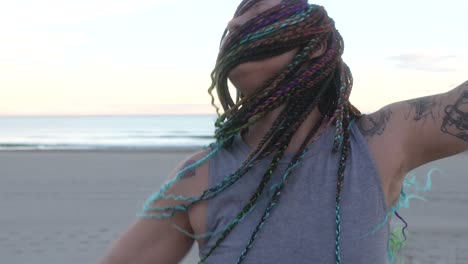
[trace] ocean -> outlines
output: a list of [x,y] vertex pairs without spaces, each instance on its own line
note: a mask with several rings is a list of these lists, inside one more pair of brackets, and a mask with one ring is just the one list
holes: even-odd
[[202,147],[210,144],[213,140],[215,115],[136,115],[132,116],[0,116],[0,150],[76,150],[99,149],[146,149]]

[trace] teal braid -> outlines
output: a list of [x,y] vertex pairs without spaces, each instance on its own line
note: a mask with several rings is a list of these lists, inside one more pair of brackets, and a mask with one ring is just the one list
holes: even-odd
[[248,244],[243,251],[237,262],[238,263],[242,263],[246,256],[248,252],[252,247],[257,237],[258,232],[262,229],[265,223],[269,217],[273,208],[278,202],[281,192],[282,188],[283,188],[288,177],[294,169],[298,166],[309,149],[308,146],[312,138],[317,132],[321,126],[323,121],[323,116],[315,125],[313,129],[309,133],[300,148],[300,151],[293,158],[289,164],[285,172],[281,178],[281,181],[277,184],[275,184],[270,188],[274,191],[269,203],[266,208],[264,213],[261,218],[261,220],[256,227],[250,239]]
[[[251,210],[253,206],[258,199],[262,193],[266,185],[271,178],[273,173],[276,168],[288,145],[287,143],[276,153],[272,162],[266,172],[257,190],[251,198],[249,202],[237,216],[235,221],[231,222],[228,227],[218,239],[215,244],[200,262],[201,263],[216,249],[227,236],[235,227],[238,223],[242,221],[245,217]],[[314,101],[309,107],[308,111],[301,113],[303,119],[299,122],[296,122],[295,126],[299,126],[302,122],[308,115],[312,110],[316,104]],[[282,135],[286,142],[289,142],[293,135],[297,127],[293,127],[290,131]],[[299,108],[303,106],[296,104],[289,104],[283,112],[291,112],[298,111],[294,108]],[[285,124],[284,128],[290,128],[290,124]],[[320,92],[323,94],[324,89]],[[318,101],[319,96],[316,100]]]
[[[171,220],[176,213],[187,212],[193,206],[201,201],[213,199],[236,183],[261,161],[273,157],[256,189],[248,201],[231,221],[217,230],[201,234],[192,234],[173,223],[174,228],[190,237],[203,238],[217,236],[217,240],[199,262],[204,263],[231,233],[256,207],[285,153],[292,139],[304,121],[315,109],[319,109],[319,120],[308,134],[286,169],[282,174],[280,182],[272,185],[273,194],[261,218],[246,247],[240,254],[238,264],[244,260],[260,232],[278,203],[282,190],[286,185],[286,180],[301,163],[308,148],[320,136],[320,130],[335,125],[334,152],[341,150],[338,167],[336,205],[336,263],[341,263],[340,243],[341,233],[340,204],[349,145],[349,128],[351,121],[359,117],[361,113],[348,101],[352,86],[352,76],[349,68],[341,59],[344,47],[343,40],[333,23],[322,6],[309,5],[306,0],[285,0],[280,4],[271,8],[248,21],[233,32],[224,32],[217,61],[211,76],[212,83],[208,90],[212,103],[218,115],[215,125],[215,142],[210,153],[197,162],[181,170],[145,203],[143,217]],[[205,190],[199,197],[188,197],[171,193],[171,186],[181,179],[184,172],[196,168],[214,156],[218,150],[230,147],[235,137],[251,128],[251,126],[279,107],[283,107],[271,127],[261,139],[256,147],[235,171],[214,186]],[[298,48],[297,54],[281,73],[268,80],[251,95],[245,97],[238,91],[234,101],[229,92],[228,79],[230,71],[241,63],[261,60],[285,53]],[[259,0],[243,0],[234,16],[240,16]],[[180,201],[181,204],[170,206],[158,206],[152,203],[160,199]],[[319,57],[315,55],[325,43],[328,49]],[[215,90],[222,109],[215,104]]]
[[[285,124],[285,118],[290,115],[291,109],[288,107],[283,110],[275,121],[272,127],[278,127],[278,129],[270,129],[265,136],[261,141],[256,148],[243,163],[239,168],[246,168],[243,170],[239,170],[234,174],[224,179],[220,184],[213,188],[206,191],[202,195],[202,197],[207,197],[210,193],[215,192],[220,192],[224,190],[230,186],[243,176],[251,168],[258,162],[271,154],[274,148],[265,148],[266,141],[277,142],[281,138],[285,138],[284,134],[290,126],[290,124]],[[265,149],[262,154],[258,155],[262,149]]]
[[345,120],[344,118],[344,127],[348,128],[344,131],[343,140],[343,144],[341,145],[342,149],[339,165],[337,182],[336,203],[335,211],[336,223],[336,231],[335,248],[336,264],[342,264],[341,255],[341,235],[342,231],[341,226],[341,200],[342,196],[341,196],[344,183],[344,176],[346,164],[348,153],[350,148],[349,135],[350,126],[348,126],[349,114]]
[[[239,179],[259,161],[270,153],[266,153],[258,157],[250,164],[247,162],[259,152],[260,148],[266,142],[263,140],[255,151],[251,153],[249,158],[241,165],[240,169],[234,173],[229,177],[225,178],[219,185],[207,190],[199,197],[191,197],[177,196],[170,194],[165,196],[164,192],[168,190],[185,172],[198,166],[204,162],[219,149],[219,147],[202,160],[185,168],[178,173],[175,178],[167,183],[161,188],[160,192],[150,198],[145,206],[144,212],[164,212],[160,215],[154,214],[146,214],[146,217],[155,218],[170,218],[177,212],[187,211],[192,206],[199,201],[209,199],[214,197],[229,187]],[[171,199],[191,202],[187,205],[183,205],[151,208],[149,204],[153,201],[160,198],[167,199]],[[268,133],[275,133],[276,135],[273,139],[277,139],[283,135],[283,130],[289,127],[289,125],[284,125],[278,130],[271,129]],[[285,109],[282,114],[285,116],[289,113],[289,109]],[[282,121],[282,119],[278,119],[277,121]]]
[[[268,152],[260,156],[256,156],[263,147],[269,137],[265,137],[260,143],[256,150],[252,152],[236,172],[225,178],[219,185],[207,190],[199,197],[188,197],[172,195],[173,194],[166,195],[165,192],[176,182],[180,179],[185,172],[197,167],[213,156],[223,145],[218,146],[209,154],[204,158],[197,162],[179,171],[173,179],[162,186],[159,193],[157,193],[150,197],[144,207],[144,211],[164,211],[171,210],[170,214],[163,214],[161,218],[171,218],[176,211],[186,211],[194,204],[199,201],[209,199],[214,197],[221,192],[226,189],[249,171],[256,163],[269,154]],[[183,201],[190,201],[190,205],[181,205],[173,207],[171,206],[160,208],[151,208],[150,204],[151,202],[160,198],[165,199],[171,199]],[[272,140],[276,140],[283,135],[284,131],[289,125],[283,125],[277,130],[271,128],[267,135],[274,136]],[[284,121],[281,117],[275,121],[274,126],[278,125]],[[281,115],[286,117],[289,109],[285,109]],[[150,217],[158,218],[154,215]],[[256,157],[256,159],[252,158]]]
[[265,187],[267,183],[271,178],[275,169],[278,165],[287,147],[288,146],[284,146],[283,149],[279,150],[275,156],[269,168],[264,175],[256,191],[252,196],[249,201],[244,207],[238,214],[235,219],[222,234],[220,238],[215,242],[215,244],[201,260],[199,263],[203,263],[221,243],[232,231],[237,225],[253,207],[259,198]]

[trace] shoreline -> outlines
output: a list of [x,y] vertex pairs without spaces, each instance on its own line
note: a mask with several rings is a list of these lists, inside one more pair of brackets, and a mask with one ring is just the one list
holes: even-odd
[[172,146],[168,147],[159,147],[137,148],[114,148],[92,149],[7,149],[0,149],[0,153],[84,153],[82,154],[91,153],[180,153],[191,152],[201,150],[206,147],[202,146],[191,146],[185,147]]
[[[35,154],[44,153],[80,153],[84,154],[89,153],[125,153],[129,154],[134,153],[181,153],[194,152],[202,150],[210,146],[188,146],[184,147],[178,146],[166,146],[164,147],[159,147],[125,148],[113,148],[91,149],[0,149],[0,153],[37,153]],[[452,158],[452,157],[468,155],[468,151],[465,151],[452,156],[447,158]]]

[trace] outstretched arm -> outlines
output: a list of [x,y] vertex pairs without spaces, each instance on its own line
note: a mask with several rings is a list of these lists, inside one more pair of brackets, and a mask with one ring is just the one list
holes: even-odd
[[423,164],[468,150],[468,81],[448,92],[414,99],[397,103],[391,105],[393,112],[399,115],[395,117],[400,119],[401,128],[405,133],[404,149],[407,154],[407,165],[410,170]]

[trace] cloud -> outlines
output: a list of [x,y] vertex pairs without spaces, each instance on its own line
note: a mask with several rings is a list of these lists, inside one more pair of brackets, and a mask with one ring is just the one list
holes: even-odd
[[466,57],[465,55],[460,53],[444,54],[439,54],[432,52],[413,52],[392,56],[387,57],[388,61],[389,60],[395,61],[397,67],[406,69],[429,72],[453,72],[458,71],[464,57]]

